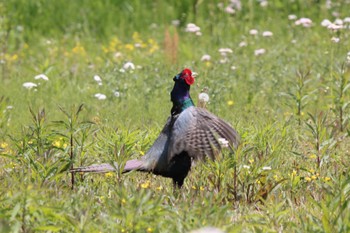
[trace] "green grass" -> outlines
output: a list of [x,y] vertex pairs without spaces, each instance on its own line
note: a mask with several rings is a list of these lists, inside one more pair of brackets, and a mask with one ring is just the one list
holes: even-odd
[[[350,232],[349,122],[350,82],[350,23],[344,23],[347,28],[334,33],[321,25],[322,20],[350,17],[350,4],[346,1],[334,1],[329,9],[324,1],[271,1],[263,8],[257,0],[242,1],[242,9],[231,15],[218,7],[219,1],[100,1],[81,0],[77,1],[7,0],[0,3],[0,165],[0,232],[186,232],[206,226],[213,226],[228,232]],[[200,74],[190,92],[195,101],[203,88],[208,87],[210,99],[208,109],[231,124],[241,135],[241,143],[234,156],[224,152],[218,161],[199,164],[192,169],[181,191],[174,194],[170,179],[134,172],[124,175],[117,173],[102,175],[77,175],[72,191],[71,177],[67,171],[72,163],[76,166],[113,161],[123,164],[127,159],[140,157],[151,146],[169,115],[171,106],[169,93],[173,84],[172,77],[187,66]],[[306,28],[287,18],[291,14],[312,19],[313,23],[310,28]],[[202,36],[197,36],[185,31],[187,23],[194,23],[201,28]],[[221,63],[220,48],[232,48],[225,63]],[[138,67],[134,70],[120,71],[127,61]],[[25,81],[38,84],[37,88],[27,89],[22,86]],[[50,81],[33,79],[38,74],[46,74]],[[93,80],[94,74],[103,78],[101,87]],[[107,98],[101,101],[93,96],[98,93],[105,94]],[[203,54],[210,54],[210,62],[200,61]],[[273,37],[262,37],[262,31],[272,31]],[[258,57],[253,52],[262,48],[267,51]],[[250,29],[258,29],[258,36],[249,35]],[[331,42],[332,37],[341,38],[338,43]],[[238,47],[241,41],[247,42],[247,47]],[[179,20],[179,26],[171,25],[174,19]],[[115,91],[120,93],[119,98],[114,95]]]

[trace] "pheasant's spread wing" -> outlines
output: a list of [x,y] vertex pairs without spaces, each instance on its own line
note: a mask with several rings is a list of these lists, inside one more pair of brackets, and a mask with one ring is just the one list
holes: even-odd
[[229,124],[206,110],[201,108],[191,107],[181,113],[175,122],[173,128],[169,150],[169,159],[185,150],[193,159],[202,159],[207,156],[213,159],[215,158],[216,153],[222,149],[222,142],[228,141],[229,146],[237,147],[239,138],[237,133]]

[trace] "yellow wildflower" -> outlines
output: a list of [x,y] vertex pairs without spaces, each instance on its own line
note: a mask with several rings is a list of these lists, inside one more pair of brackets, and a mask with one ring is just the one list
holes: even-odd
[[134,45],[132,44],[126,44],[125,46],[125,50],[126,49],[130,51],[133,51],[134,49]]
[[150,187],[150,181],[146,181],[146,182],[141,184],[141,186],[140,184],[141,188],[146,189]]
[[158,50],[159,48],[159,47],[156,41],[152,39],[148,39],[148,43],[150,48],[149,49],[149,53],[151,53],[151,54]]
[[161,191],[163,188],[161,185],[157,187],[156,190]]
[[297,171],[293,169],[293,171],[291,175],[294,176],[298,175],[297,174]]
[[325,182],[327,182],[331,180],[331,178],[329,177],[325,177],[323,178]]
[[54,141],[52,144],[54,147],[60,148],[61,146],[61,141],[59,140]]
[[10,58],[10,61],[16,61],[18,59],[18,55],[17,54],[13,54]]
[[72,50],[73,53],[81,55],[86,55],[86,52],[83,46],[81,45],[79,44],[81,43],[77,43],[77,44]]
[[202,186],[200,186],[200,190],[203,191],[204,191],[204,187]]
[[118,48],[116,47],[121,44],[121,43],[117,37],[113,37],[109,44],[109,49],[110,51],[114,51]]
[[126,203],[126,200],[123,198],[122,197],[121,203],[124,204]]
[[193,185],[191,188],[194,190],[198,189],[196,187],[196,186]]
[[11,166],[13,170],[17,164],[12,162],[10,162],[10,168]]
[[310,177],[305,177],[305,179],[308,183],[309,182],[312,180]]
[[134,32],[132,36],[133,40],[135,43],[139,43],[140,44],[144,42],[142,41],[138,32]]
[[311,159],[316,159],[318,157],[314,154],[312,154],[308,157]]
[[115,176],[114,175],[114,173],[112,172],[107,172],[106,174],[105,172],[105,177],[108,178]]
[[153,232],[153,229],[150,227],[147,228],[147,233],[149,233]]
[[0,142],[0,148],[5,149],[9,146],[8,145],[6,142],[2,142],[1,144]]
[[254,163],[254,159],[249,159],[249,163],[251,164]]
[[313,174],[314,172],[315,174],[315,170],[314,169],[310,169],[309,172]]
[[317,176],[316,175],[312,175],[311,178],[312,180],[316,180],[317,178]]
[[231,106],[234,105],[234,101],[233,100],[229,100],[228,102],[227,100],[227,105]]

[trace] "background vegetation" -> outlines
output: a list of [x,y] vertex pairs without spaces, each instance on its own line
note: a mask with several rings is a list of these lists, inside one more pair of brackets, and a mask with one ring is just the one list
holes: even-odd
[[[350,56],[350,1],[253,0],[243,1],[210,1],[202,0],[168,1],[78,0],[74,1],[22,0],[7,0],[0,3],[0,232],[186,232],[206,226],[213,226],[227,232],[350,232],[349,118]],[[100,175],[77,175],[73,188],[69,167],[102,162],[118,161],[122,165],[127,159],[139,157],[150,147],[169,114],[171,106],[169,94],[173,84],[172,77],[186,66],[199,73],[195,86],[191,90],[194,101],[205,86],[211,99],[206,108],[231,123],[241,135],[242,141],[234,156],[226,153],[217,161],[195,166],[186,180],[184,187],[179,193],[174,193],[170,180],[145,174],[133,173],[121,176],[119,172]],[[189,27],[190,22],[200,28]]]

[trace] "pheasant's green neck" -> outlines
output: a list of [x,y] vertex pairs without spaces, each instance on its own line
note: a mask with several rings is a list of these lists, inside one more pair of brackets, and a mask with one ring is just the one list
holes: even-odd
[[175,115],[180,113],[186,109],[192,106],[194,106],[194,104],[191,98],[190,97],[183,100],[173,102],[172,115]]
[[181,111],[183,111],[189,107],[194,106],[194,104],[191,98],[186,98],[188,99],[183,100],[181,106]]

